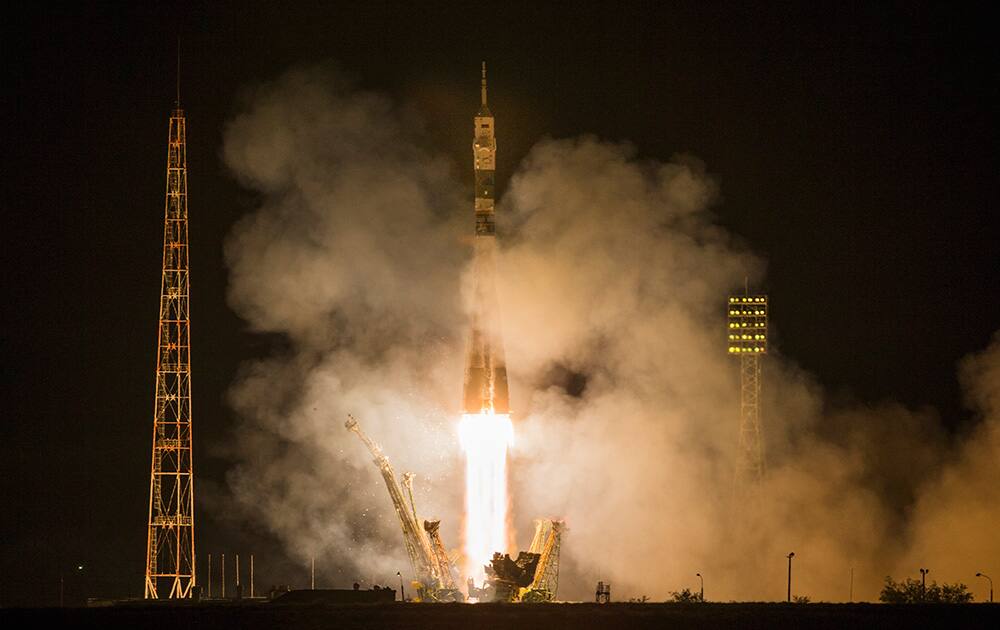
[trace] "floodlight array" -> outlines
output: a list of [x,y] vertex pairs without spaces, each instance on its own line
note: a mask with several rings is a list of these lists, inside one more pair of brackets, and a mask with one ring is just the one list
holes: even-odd
[[766,295],[757,295],[753,296],[729,296],[727,321],[728,323],[727,346],[729,354],[765,354],[767,350],[767,316],[768,304]]

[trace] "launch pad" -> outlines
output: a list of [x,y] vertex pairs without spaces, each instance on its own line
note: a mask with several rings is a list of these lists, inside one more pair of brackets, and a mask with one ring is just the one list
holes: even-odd
[[[509,507],[507,488],[508,448],[514,444],[514,426],[511,422],[508,383],[496,285],[495,177],[496,147],[494,118],[487,104],[486,62],[482,66],[481,105],[474,118],[473,154],[475,178],[474,227],[475,233],[471,280],[473,286],[463,391],[463,415],[459,424],[460,444],[466,459],[464,550],[448,554],[439,534],[440,521],[424,521],[421,529],[413,497],[411,472],[403,476],[408,502],[382,449],[363,432],[354,416],[349,416],[345,428],[356,433],[369,450],[384,479],[402,529],[404,544],[408,554],[418,600],[431,602],[486,601],[493,602],[552,601],[558,589],[559,561],[563,522],[545,519],[537,520],[534,538],[528,551],[521,551],[514,560],[507,554]],[[457,586],[461,574],[466,580],[464,594]],[[455,566],[460,558],[464,569]]]
[[520,552],[516,560],[501,552],[494,552],[489,566],[484,567],[485,579],[480,587],[476,586],[474,577],[468,576],[465,594],[456,587],[458,572],[454,560],[458,553],[448,554],[439,534],[440,520],[424,520],[421,529],[412,491],[413,473],[404,473],[405,498],[391,465],[380,446],[365,434],[354,417],[349,415],[344,427],[355,433],[368,448],[383,477],[402,529],[403,539],[414,577],[413,586],[417,594],[414,601],[427,602],[462,602],[468,598],[480,602],[545,602],[553,600],[558,588],[559,562],[563,522],[546,519],[537,520],[535,534],[529,550]]

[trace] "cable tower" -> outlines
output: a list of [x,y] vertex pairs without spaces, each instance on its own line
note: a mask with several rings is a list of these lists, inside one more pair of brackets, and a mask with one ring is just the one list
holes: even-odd
[[190,356],[188,211],[187,206],[186,119],[180,105],[178,98],[169,120],[165,214],[152,444],[152,455],[144,598],[149,599],[191,597],[196,580],[194,529],[194,480],[193,476]]
[[760,417],[761,367],[760,361],[767,350],[767,319],[768,299],[766,295],[750,295],[746,292],[740,296],[730,296],[728,304],[728,351],[731,356],[736,356],[740,363],[740,409],[738,445],[734,481],[734,496],[739,497],[749,488],[757,486],[763,478],[765,466]]

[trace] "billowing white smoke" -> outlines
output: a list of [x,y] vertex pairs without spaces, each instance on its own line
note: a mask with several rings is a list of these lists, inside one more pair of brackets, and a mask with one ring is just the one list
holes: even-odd
[[[1000,514],[1000,333],[996,333],[987,350],[963,360],[960,365],[960,376],[966,391],[970,407],[980,413],[984,421],[976,427],[957,455],[921,494],[914,510],[908,550],[899,564],[907,567],[933,565],[938,580],[959,577],[969,581],[976,572],[997,573],[996,567],[1000,561],[1000,538],[997,534],[997,525]],[[976,587],[983,587],[980,580]]]
[[[817,386],[776,352],[765,360],[765,439],[770,471],[760,499],[730,518],[731,459],[736,436],[737,373],[724,347],[724,299],[746,276],[759,285],[764,265],[715,224],[709,210],[718,188],[696,160],[682,156],[667,164],[637,160],[629,146],[586,138],[540,142],[521,165],[500,205],[499,292],[517,436],[511,468],[514,513],[521,547],[527,546],[533,516],[560,516],[567,520],[560,596],[588,598],[598,577],[615,584],[615,598],[645,594],[660,599],[705,575],[709,598],[783,598],[786,553],[796,551],[796,591],[816,599],[846,600],[850,568],[855,568],[855,598],[873,599],[884,574],[909,571],[910,550],[930,549],[943,558],[949,537],[980,531],[998,512],[996,490],[980,489],[988,499],[979,516],[946,531],[929,523],[981,496],[959,482],[997,462],[998,350],[970,362],[964,374],[982,409],[995,421],[940,480],[918,472],[941,469],[945,451],[935,415],[888,404],[869,409],[824,410]],[[410,115],[379,96],[356,91],[325,70],[295,71],[255,92],[226,132],[225,161],[248,187],[259,193],[259,208],[236,225],[227,243],[231,305],[254,329],[282,340],[271,355],[245,368],[231,394],[243,421],[230,484],[236,507],[279,537],[298,561],[316,554],[341,567],[345,582],[356,574],[391,576],[405,564],[398,526],[383,485],[363,446],[341,426],[347,412],[355,413],[397,467],[418,473],[418,510],[443,518],[443,539],[457,549],[462,509],[462,467],[457,435],[466,326],[461,286],[471,235],[471,169],[455,173],[414,134]],[[943,580],[968,579],[973,556],[971,549],[936,577]],[[772,296],[774,324],[780,329],[782,296]],[[456,134],[466,130],[469,120],[455,120]],[[904,509],[918,497],[913,521]]]
[[230,303],[258,332],[279,334],[281,350],[245,368],[231,394],[232,403],[245,421],[236,446],[241,461],[229,478],[238,505],[283,540],[299,562],[317,555],[325,567],[338,566],[345,583],[360,575],[382,579],[407,566],[394,513],[367,449],[343,427],[347,412],[357,416],[363,429],[381,443],[400,477],[405,470],[417,472],[416,490],[423,516],[441,515],[445,539],[456,540],[461,489],[452,479],[456,437],[447,405],[462,375],[460,275],[465,256],[459,237],[461,196],[446,162],[420,149],[405,113],[377,95],[351,91],[326,71],[294,72],[252,94],[247,109],[226,128],[225,161],[248,187],[260,193],[260,208],[236,224],[225,246],[231,272]]

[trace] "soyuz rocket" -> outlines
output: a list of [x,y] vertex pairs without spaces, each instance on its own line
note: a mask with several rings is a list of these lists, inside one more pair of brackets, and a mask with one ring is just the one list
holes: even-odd
[[509,393],[495,281],[496,268],[495,187],[496,143],[494,129],[494,118],[487,105],[486,62],[482,66],[481,93],[481,106],[474,118],[474,134],[473,147],[475,182],[475,222],[474,255],[472,274],[472,300],[471,327],[464,381],[463,413],[468,414],[509,414]]

